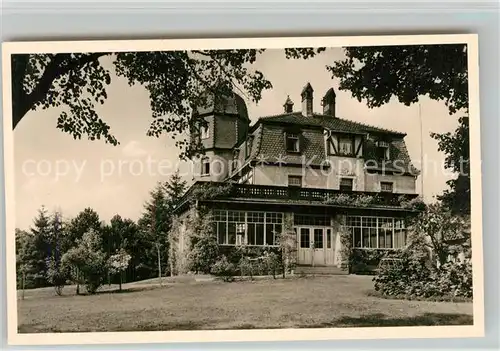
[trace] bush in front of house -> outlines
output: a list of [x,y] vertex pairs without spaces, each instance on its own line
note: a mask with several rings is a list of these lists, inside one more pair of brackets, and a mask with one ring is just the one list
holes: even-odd
[[210,273],[211,268],[215,263],[219,255],[219,246],[215,237],[211,233],[200,236],[194,244],[189,254],[189,266],[190,270],[199,273]]
[[390,252],[388,250],[380,249],[359,249],[355,248],[351,250],[351,254],[349,258],[349,262],[351,269],[352,273],[372,274],[375,273],[377,267],[382,259],[390,253],[394,253],[394,250]]
[[229,261],[225,255],[222,255],[213,265],[211,269],[211,273],[226,282],[233,281],[236,274],[237,273],[235,265]]
[[[397,255],[396,265],[381,266],[373,280],[375,284],[375,290],[386,296],[393,296],[402,295],[414,298],[440,297],[445,296],[453,298],[457,297],[472,298],[472,264],[470,258],[470,235],[464,231],[468,219],[454,215],[440,204],[431,204],[417,217],[412,222],[407,244],[405,251]],[[450,261],[450,257],[461,252],[466,253],[464,261]],[[460,244],[456,244],[457,240]]]
[[454,296],[472,298],[473,294],[472,262],[469,260],[462,262],[449,262],[440,267],[434,280],[438,282],[439,290],[440,292]]
[[239,275],[248,277],[252,280],[255,275],[256,276],[272,275],[275,279],[277,275],[282,273],[283,269],[283,264],[281,258],[278,254],[273,251],[269,250],[270,251],[263,251],[261,255],[258,256],[242,255],[237,265],[239,271]]
[[373,279],[375,290],[385,296],[404,296],[408,298],[422,298],[441,297],[445,296],[452,297],[459,297],[472,298],[472,265],[470,261],[462,262],[449,262],[437,268],[429,264],[428,260],[423,257],[415,257],[408,253],[403,253],[398,256],[395,264],[389,265],[383,265],[378,269],[377,274]]
[[418,294],[421,287],[427,283],[428,279],[432,272],[425,257],[415,256],[408,252],[392,255],[395,263],[390,265],[381,265],[377,270],[377,275],[373,278],[375,290],[380,292],[384,295]]

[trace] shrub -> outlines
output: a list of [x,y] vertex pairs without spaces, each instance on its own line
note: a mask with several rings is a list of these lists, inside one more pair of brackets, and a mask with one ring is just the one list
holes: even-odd
[[253,258],[249,256],[242,256],[239,261],[237,267],[239,268],[239,272],[241,276],[249,276],[251,280],[255,275],[272,275],[275,279],[277,274],[281,273],[283,268],[281,258],[278,254],[272,251],[264,251],[262,255],[257,257]]
[[193,246],[189,254],[189,260],[190,270],[196,272],[209,273],[211,268],[216,261],[219,254],[219,246],[215,237],[210,233],[200,236],[196,242]]
[[123,274],[129,266],[130,261],[131,257],[122,247],[117,253],[113,255],[108,258],[108,269],[110,274],[118,274],[120,279],[119,280],[119,289],[121,292],[122,288],[123,278]]
[[343,226],[340,226],[339,230],[341,248],[340,250],[341,264],[342,268],[348,270],[348,273],[352,273],[352,264],[353,244],[352,233]]
[[413,210],[421,211],[425,211],[427,207],[427,206],[420,196],[412,199],[408,199],[406,196],[402,195],[398,199],[402,208]]
[[276,259],[280,260],[280,265],[282,269],[283,278],[285,278],[286,274],[290,272],[295,269],[297,262],[297,236],[293,228],[293,217],[290,215],[285,215],[284,222],[283,231],[279,234],[277,238],[281,257]]
[[98,233],[92,230],[90,230],[83,235],[77,246],[69,250],[63,256],[61,260],[63,267],[72,273],[72,279],[78,284],[85,284],[88,294],[94,294],[104,282],[107,271],[107,264],[106,255],[100,249],[101,242]]
[[439,204],[430,204],[427,209],[412,221],[412,229],[408,238],[409,246],[413,246],[416,241],[421,246],[426,246],[434,255],[434,264],[437,266],[443,265],[447,262],[450,255],[450,246],[449,242],[455,240],[464,238],[465,234],[464,230],[465,226],[465,222],[463,218],[452,214],[449,210]]
[[246,256],[241,258],[239,263],[238,265],[240,272],[241,276],[249,276],[251,280],[255,274],[254,260],[253,262],[249,257]]
[[464,262],[449,262],[442,266],[440,268],[436,277],[435,278],[438,283],[439,291],[453,296],[468,297],[466,298],[472,297],[473,278],[472,275],[472,263],[468,260]]
[[352,272],[359,273],[373,273],[375,268],[377,267],[381,259],[386,256],[389,252],[383,249],[368,249],[370,250],[362,249],[352,249],[349,258],[349,262]]
[[215,262],[211,269],[211,273],[216,276],[221,278],[222,280],[226,282],[233,281],[236,274],[236,268],[234,264],[228,261],[227,257],[224,254],[220,259]]
[[62,296],[62,291],[69,277],[69,271],[66,266],[65,268],[62,264],[52,257],[47,260],[47,278],[48,282],[54,286],[57,295]]
[[375,290],[386,296],[404,296],[422,298],[449,296],[463,297],[467,298],[472,297],[472,266],[470,262],[459,263],[449,262],[441,266],[439,269],[429,264],[429,261],[423,256],[416,256],[406,252],[399,255],[398,264],[393,265],[381,266],[373,280]]
[[264,257],[264,261],[266,265],[267,273],[273,276],[273,278],[276,278],[276,274],[278,274],[280,270],[281,266],[281,261],[276,253],[272,252],[266,252],[265,256]]

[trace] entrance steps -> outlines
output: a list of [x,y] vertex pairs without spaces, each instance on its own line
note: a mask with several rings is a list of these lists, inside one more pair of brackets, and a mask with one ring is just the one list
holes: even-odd
[[296,267],[295,272],[296,275],[347,275],[348,271],[338,267],[334,266],[306,266],[302,265]]

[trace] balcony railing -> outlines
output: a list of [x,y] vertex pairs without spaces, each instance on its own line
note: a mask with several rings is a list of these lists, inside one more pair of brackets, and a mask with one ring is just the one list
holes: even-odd
[[185,201],[190,198],[203,201],[219,199],[240,198],[252,199],[285,200],[319,202],[326,204],[346,206],[362,207],[377,206],[388,206],[403,207],[413,200],[417,199],[418,194],[407,194],[383,192],[345,191],[330,189],[326,189],[295,187],[241,184],[227,183],[203,182],[196,182],[184,196]]

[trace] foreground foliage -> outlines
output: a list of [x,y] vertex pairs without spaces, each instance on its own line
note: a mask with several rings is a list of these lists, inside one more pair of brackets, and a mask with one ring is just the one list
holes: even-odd
[[386,296],[429,297],[457,297],[472,298],[472,270],[470,236],[467,231],[467,222],[463,218],[457,217],[440,204],[433,204],[424,212],[413,221],[408,247],[403,251],[394,253],[390,264],[380,265],[374,280],[375,290]]
[[[151,102],[152,120],[147,135],[158,137],[162,132],[167,132],[176,142],[177,146],[182,149],[181,157],[188,158],[194,156],[202,147],[201,142],[194,144],[185,138],[185,131],[196,132],[200,127],[194,122],[193,106],[204,107],[211,103],[211,96],[225,96],[236,87],[254,102],[260,101],[263,91],[272,88],[271,82],[259,71],[251,66],[265,50],[260,48],[247,50],[203,50],[181,51],[127,52],[114,53],[110,52],[39,54],[17,54],[12,57],[12,91],[13,113],[12,122],[14,129],[30,110],[58,108],[60,113],[55,127],[77,139],[86,137],[90,140],[102,140],[114,146],[119,143],[108,124],[98,113],[98,106],[105,103],[108,97],[107,88],[111,83],[114,71],[118,77],[126,79],[129,85],[141,85],[148,91]],[[285,49],[285,57],[290,58],[309,58],[325,49],[296,48]]]
[[438,269],[428,266],[426,260],[413,258],[407,255],[401,255],[397,264],[385,266],[381,267],[375,277],[373,278],[375,290],[387,296],[424,297],[422,298],[437,297],[459,297],[472,298],[472,265],[470,261],[462,262],[449,262],[443,265]]

